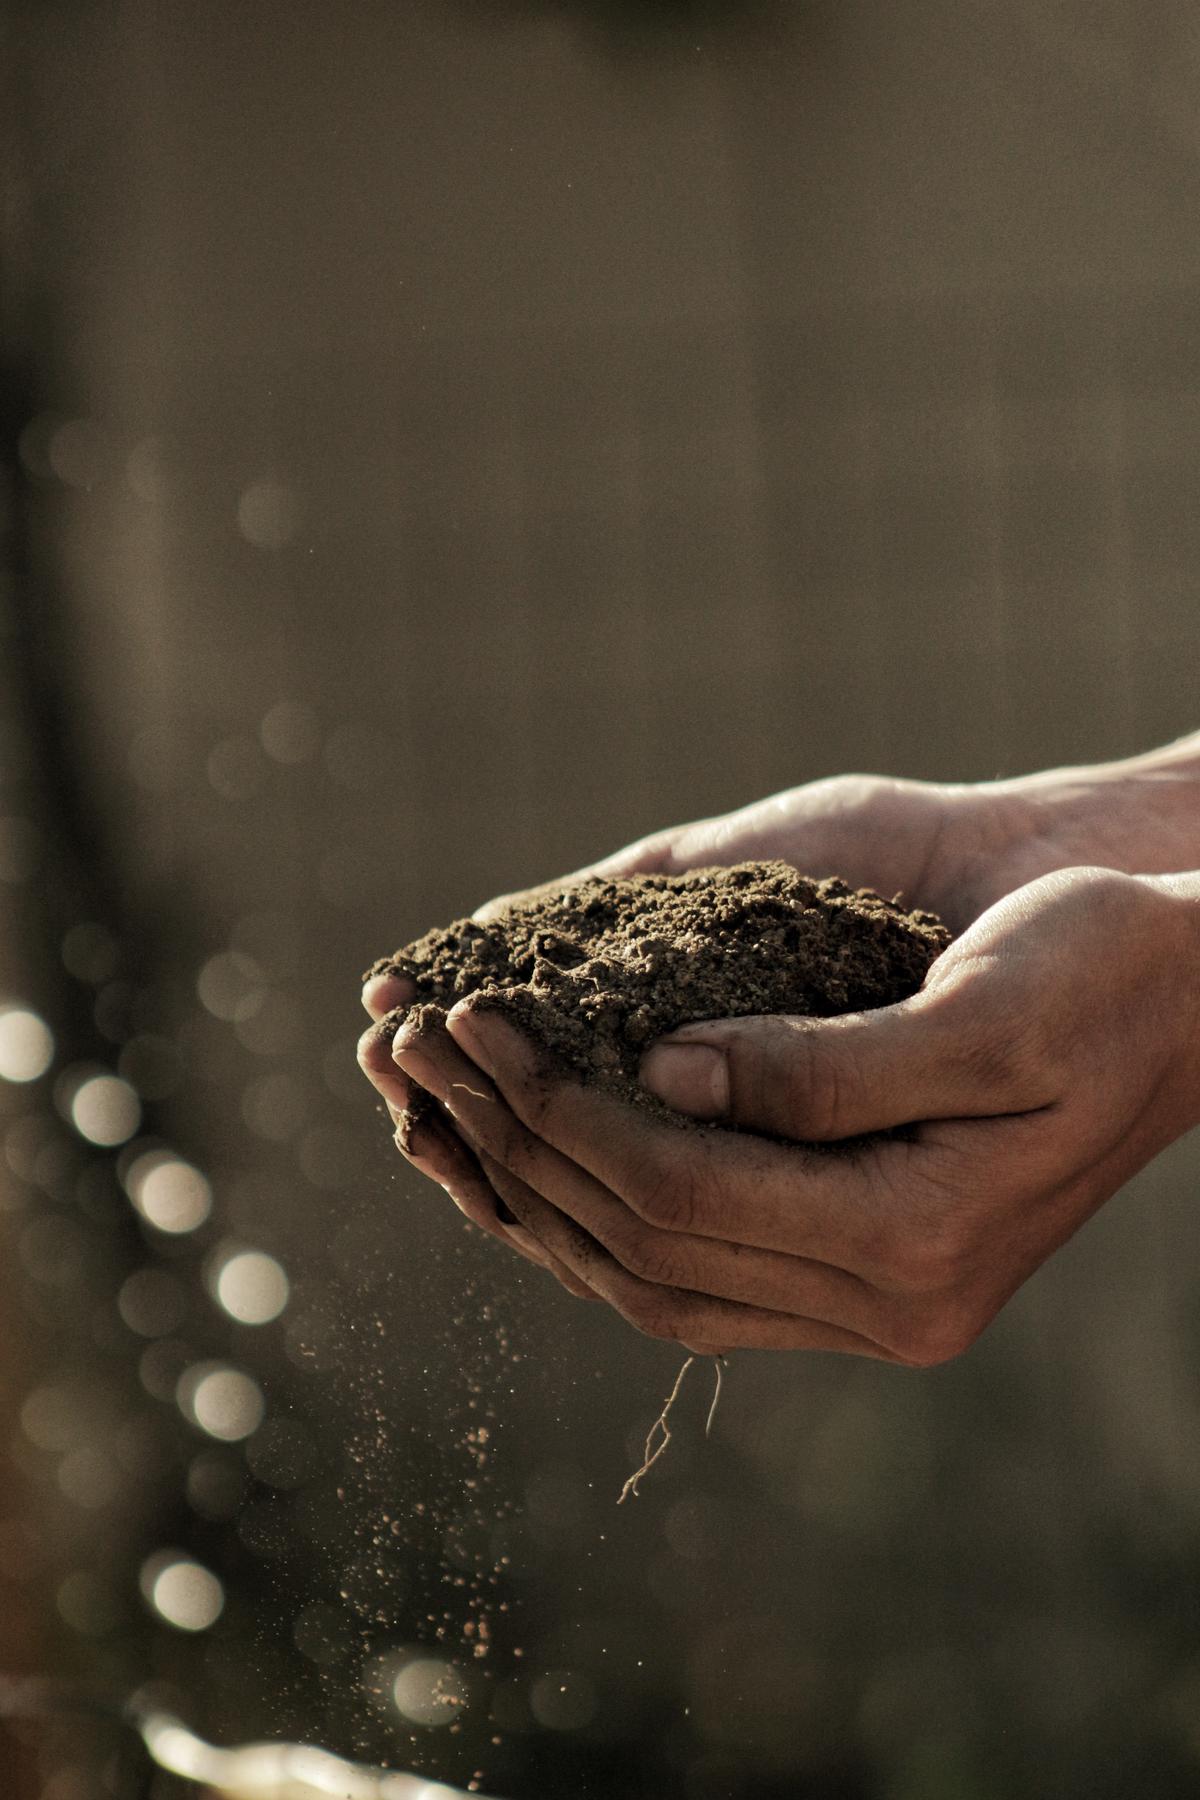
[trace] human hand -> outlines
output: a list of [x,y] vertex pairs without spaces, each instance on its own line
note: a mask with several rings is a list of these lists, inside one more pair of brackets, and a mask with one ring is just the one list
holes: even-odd
[[[777,793],[734,812],[657,831],[545,888],[550,892],[581,876],[668,873],[753,859],[780,859],[810,876],[838,875],[852,884],[936,912],[956,934],[1003,896],[1047,873],[1071,867],[1100,866],[1130,873],[1161,873],[1200,866],[1200,733],[1165,748],[1113,763],[1054,769],[1016,778],[974,784],[929,782],[856,773],[821,779]],[[492,900],[477,910],[476,919],[492,918],[513,901],[544,891],[538,888]]]
[[[918,1366],[945,1360],[971,1344],[1020,1284],[1138,1169],[1200,1117],[1200,877],[1133,878],[1106,869],[1076,868],[1032,882],[990,909],[937,960],[918,996],[878,1011],[827,1019],[739,1019],[692,1025],[651,1047],[643,1067],[647,1084],[679,1109],[742,1127],[742,1131],[682,1131],[547,1067],[526,1039],[499,1017],[461,1002],[441,1029],[402,1028],[393,1047],[398,1067],[442,1101],[468,1145],[477,1175],[560,1265],[642,1330],[699,1349],[749,1347],[838,1349]],[[838,1152],[808,1146],[900,1128]]]
[[[847,776],[817,781],[762,800],[735,813],[658,832],[556,882],[488,901],[472,915],[478,920],[494,919],[513,903],[593,875],[622,876],[722,865],[753,859],[780,859],[811,875],[835,874],[888,895],[902,891],[911,904],[916,888],[934,895],[948,922],[974,915],[992,889],[1004,891],[1004,878],[996,874],[996,864],[1019,832],[1019,808],[1010,801],[983,797],[983,790],[867,776]],[[396,1144],[415,1166],[449,1192],[468,1219],[532,1259],[544,1261],[546,1254],[507,1212],[449,1118],[426,1109],[419,1124],[402,1126]],[[412,1085],[392,1055],[392,1036],[416,991],[406,977],[379,974],[365,983],[362,1002],[377,1026],[363,1034],[358,1047],[359,1063],[399,1126],[412,1097]],[[580,1294],[580,1283],[559,1265],[555,1271],[572,1292]]]
[[[1035,827],[1031,808],[998,787],[979,788],[853,775],[813,782],[764,799],[731,814],[662,830],[551,884],[490,900],[474,913],[477,920],[496,918],[510,905],[593,874],[623,876],[729,864],[749,859],[780,859],[811,875],[836,874],[887,895],[902,893],[910,904],[928,905],[957,930],[1003,892],[1056,863],[1060,849],[1043,844],[1047,831]],[[447,1118],[427,1113],[419,1128],[406,1129],[396,1141],[414,1165],[451,1192],[472,1222],[532,1256],[534,1244],[519,1234]],[[391,1055],[391,1015],[411,1005],[415,990],[406,978],[383,974],[366,982],[362,1002],[378,1028],[387,1017],[389,1028],[368,1030],[359,1043],[359,1063],[398,1123],[412,1096],[411,1085]]]

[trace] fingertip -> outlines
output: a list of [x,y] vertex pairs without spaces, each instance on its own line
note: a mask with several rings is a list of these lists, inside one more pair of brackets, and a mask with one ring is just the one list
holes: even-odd
[[362,1004],[372,1019],[378,1022],[393,1010],[410,1005],[415,996],[415,986],[411,979],[393,974],[382,973],[368,978],[362,989]]

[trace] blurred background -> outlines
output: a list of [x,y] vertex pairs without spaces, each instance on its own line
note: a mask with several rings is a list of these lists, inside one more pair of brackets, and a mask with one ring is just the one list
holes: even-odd
[[709,1442],[706,1379],[683,1393],[673,1447],[633,1505],[614,1507],[680,1359],[481,1241],[399,1161],[353,1058],[365,964],[498,891],[549,877],[652,829],[849,768],[964,781],[1135,752],[1197,726],[1200,25],[1184,0],[908,0],[472,2],[468,0],[8,0],[0,38],[2,570],[0,1164],[0,1761],[19,1800],[192,1799],[190,1782],[150,1771],[118,1709],[167,1709],[218,1744],[285,1738],[511,1800],[992,1800],[1194,1796],[1200,1781],[1200,1510],[1197,1144],[1177,1145],[1037,1276],[966,1359],[923,1375],[822,1356],[734,1356]]

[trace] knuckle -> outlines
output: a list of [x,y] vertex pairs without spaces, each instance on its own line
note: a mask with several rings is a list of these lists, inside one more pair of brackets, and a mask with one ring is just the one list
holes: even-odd
[[689,1162],[660,1160],[648,1166],[643,1180],[630,1200],[631,1207],[645,1223],[667,1230],[688,1231],[693,1228],[699,1208],[695,1173]]
[[657,1287],[679,1287],[687,1285],[681,1257],[672,1247],[644,1234],[630,1236],[614,1248],[613,1253],[625,1268],[640,1280]]
[[1052,1074],[1060,1060],[1056,1018],[1038,1008],[1012,1007],[988,1029],[978,1026],[964,1042],[963,1051],[969,1073],[981,1087],[1017,1098],[1040,1093],[1042,1085]]
[[836,1038],[830,1035],[824,1021],[783,1017],[773,1022],[761,1040],[761,1054],[749,1060],[742,1072],[742,1093],[736,1097],[760,1117],[778,1114],[780,1093],[784,1096],[789,1135],[815,1142],[833,1141],[846,1135],[845,1120],[861,1113],[861,1075],[851,1058],[839,1051]]
[[815,1035],[801,1032],[796,1040],[801,1049],[793,1074],[794,1107],[806,1133],[818,1141],[830,1140],[843,1135],[841,1121],[848,1116],[850,1072],[836,1055],[825,1052],[817,1055]]
[[720,1173],[714,1164],[711,1143],[698,1134],[686,1134],[675,1127],[665,1127],[673,1139],[683,1139],[678,1143],[669,1141],[646,1161],[628,1199],[632,1211],[645,1222],[666,1231],[705,1234],[705,1227],[722,1218],[725,1207]]
[[982,1330],[983,1321],[977,1320],[972,1311],[960,1306],[941,1306],[918,1317],[909,1319],[899,1333],[896,1347],[906,1365],[921,1368],[930,1368],[950,1362],[970,1348]]
[[840,815],[865,820],[877,813],[886,813],[893,807],[898,790],[905,785],[899,778],[855,773],[826,777],[808,784],[806,791],[821,801],[825,809],[833,809]]
[[1015,1110],[1043,1104],[1052,1097],[1063,1059],[1064,1043],[1061,1010],[1045,1005],[1037,984],[1044,981],[1046,972],[1035,963],[1007,968],[1002,981],[997,981],[994,958],[982,952],[958,964],[943,988],[935,986],[924,999],[930,1024],[941,1024],[954,1043],[954,1051],[967,1085],[972,1089],[1004,1096]]
[[885,1287],[912,1296],[945,1295],[960,1287],[969,1275],[975,1259],[975,1235],[969,1210],[963,1207],[957,1185],[952,1194],[943,1193],[926,1168],[920,1183],[908,1182],[884,1192],[882,1205],[870,1243],[870,1255]]

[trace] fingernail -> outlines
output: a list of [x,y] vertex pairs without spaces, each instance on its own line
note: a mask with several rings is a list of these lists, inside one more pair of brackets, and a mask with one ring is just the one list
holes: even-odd
[[715,1118],[724,1115],[729,1107],[729,1078],[727,1060],[722,1052],[710,1046],[662,1042],[651,1047],[642,1060],[640,1074],[643,1085],[672,1108],[698,1117]]

